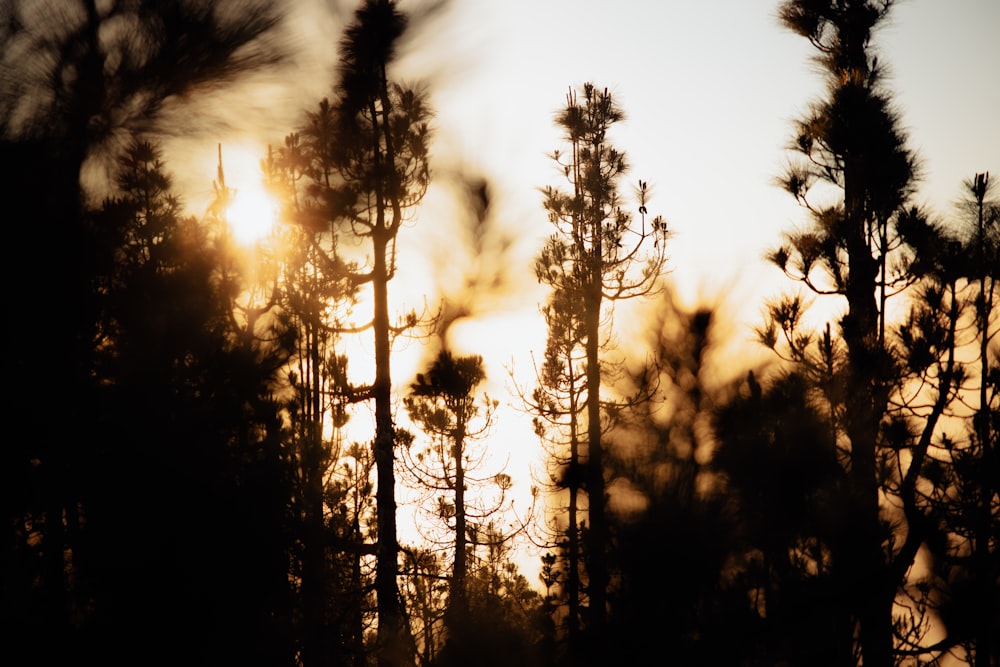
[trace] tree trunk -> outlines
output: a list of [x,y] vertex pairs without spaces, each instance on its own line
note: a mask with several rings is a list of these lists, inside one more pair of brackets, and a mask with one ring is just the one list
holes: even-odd
[[464,444],[464,438],[463,427],[458,427],[453,446],[453,455],[455,462],[455,550],[453,568],[451,598],[449,602],[449,611],[452,615],[456,614],[465,615],[467,611],[466,576],[467,567],[466,556],[466,527],[465,498],[465,473],[462,459]]
[[[982,475],[983,487],[976,502],[973,553],[973,577],[981,596],[974,634],[975,648],[974,667],[992,667],[1000,663],[1000,640],[994,634],[991,623],[990,605],[996,595],[997,581],[995,574],[991,577],[991,560],[997,557],[990,553],[990,535],[994,534],[995,524],[992,506],[998,482],[988,475]],[[979,284],[978,325],[980,368],[979,406],[974,418],[975,429],[979,443],[979,459],[987,465],[994,460],[994,437],[991,426],[993,414],[988,392],[990,384],[989,351],[991,318],[995,280],[990,274],[984,214],[984,204],[988,183],[988,174],[977,174],[974,183],[977,211],[977,227]]]
[[849,309],[842,326],[849,357],[846,415],[846,429],[851,449],[849,515],[853,524],[852,536],[848,540],[847,553],[848,575],[856,585],[853,602],[856,606],[862,659],[866,667],[893,667],[892,605],[896,589],[896,581],[887,581],[889,569],[883,552],[879,494],[880,484],[877,462],[877,442],[880,420],[886,405],[883,352],[878,343],[879,316],[875,292],[878,268],[867,241],[866,212],[861,189],[853,180],[857,170],[849,158],[845,167],[845,213],[848,222],[847,247],[849,262],[846,293]]
[[606,505],[602,438],[600,397],[601,377],[599,354],[602,286],[600,228],[593,230],[594,240],[593,255],[585,321],[586,331],[588,441],[587,476],[588,509],[589,523],[587,561],[589,605],[589,634],[595,645],[594,658],[601,659],[605,631],[607,608],[607,588],[609,579],[606,550],[608,546],[609,534],[605,513]]
[[375,370],[374,389],[376,432],[373,448],[377,475],[377,543],[376,587],[378,620],[378,667],[396,667],[407,663],[407,651],[397,577],[399,548],[397,535],[394,460],[395,435],[391,409],[390,340],[387,288],[388,274],[386,261],[387,243],[383,225],[377,226],[373,238],[373,274]]
[[304,429],[302,436],[303,456],[302,465],[304,516],[302,579],[304,639],[302,662],[308,667],[327,665],[330,658],[327,647],[326,595],[327,591],[323,480],[325,475],[322,436],[322,421],[320,395],[320,356],[316,322],[310,322],[305,325],[306,355],[309,363],[303,368],[302,384],[304,392],[302,401]]
[[[577,406],[575,396],[575,384],[569,388],[572,398],[570,418],[571,424],[570,456],[569,465],[570,470],[568,488],[569,494],[567,536],[567,601],[568,609],[567,630],[570,647],[574,650],[579,650],[580,608],[580,561],[579,502],[580,479],[579,426],[577,418]],[[572,379],[573,368],[571,362],[568,370]]]

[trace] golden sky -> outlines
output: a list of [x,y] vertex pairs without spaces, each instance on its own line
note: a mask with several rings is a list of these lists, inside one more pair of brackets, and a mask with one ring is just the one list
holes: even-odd
[[[533,280],[532,260],[549,228],[538,187],[563,184],[547,153],[561,144],[553,119],[569,87],[588,81],[610,88],[628,115],[612,138],[631,158],[630,182],[642,178],[654,188],[650,211],[665,216],[674,231],[669,265],[673,282],[685,299],[706,298],[723,304],[742,322],[731,335],[739,346],[750,340],[765,297],[792,286],[762,259],[764,251],[780,242],[781,232],[805,221],[804,211],[772,182],[785,162],[792,121],[821,90],[822,80],[811,64],[809,43],[777,26],[774,0],[717,0],[713,2],[654,2],[647,0],[452,0],[442,11],[414,22],[414,31],[402,50],[394,75],[407,81],[427,81],[436,113],[436,136],[432,149],[437,180],[415,225],[401,231],[401,274],[389,289],[402,310],[436,302],[444,293],[464,300],[472,315],[453,329],[457,350],[487,357],[490,394],[510,404],[508,367],[529,380],[531,352],[541,353],[545,333],[536,305],[545,297]],[[889,85],[925,175],[915,200],[946,217],[963,181],[978,171],[1000,171],[1000,39],[1000,3],[995,0],[909,0],[899,3],[877,40],[881,62],[891,66]],[[280,144],[305,110],[329,92],[340,29],[350,14],[346,0],[336,12],[320,0],[295,0],[288,32],[297,57],[289,70],[196,102],[198,114],[178,113],[178,119],[204,118],[205,126],[168,144],[188,166],[182,178],[192,205],[206,198],[214,175],[216,142],[223,142],[229,185],[251,190],[267,143]],[[474,238],[469,215],[450,187],[456,175],[483,176],[490,182],[491,206],[479,256],[463,252]],[[524,421],[512,420],[496,436],[532,449],[535,441]],[[395,385],[406,386],[422,355],[411,351],[396,364]],[[481,288],[472,295],[453,287],[473,277]],[[402,1],[400,7],[420,10],[428,0]]]
[[[761,253],[777,241],[782,230],[805,219],[795,202],[772,184],[783,163],[792,120],[815,96],[823,84],[809,61],[810,45],[776,25],[774,0],[726,0],[698,3],[577,0],[451,0],[441,12],[414,22],[413,37],[405,44],[395,73],[406,81],[428,81],[437,115],[434,152],[439,182],[455,169],[479,171],[491,181],[495,218],[514,239],[519,260],[530,263],[540,236],[548,232],[537,188],[561,180],[544,155],[560,144],[552,119],[569,87],[588,81],[611,88],[629,116],[614,137],[631,158],[633,179],[647,179],[655,189],[651,210],[666,216],[675,232],[671,264],[676,280],[689,295],[761,282]],[[924,179],[917,200],[946,215],[963,179],[980,170],[1000,170],[999,87],[993,82],[1000,68],[1000,4],[994,0],[907,0],[896,5],[889,24],[877,36],[883,63],[891,65],[891,86],[913,146],[923,161]],[[202,155],[202,173],[188,172],[206,194],[214,172],[215,140],[224,142],[231,184],[255,178],[257,162],[244,158],[292,130],[300,112],[329,92],[339,30],[349,15],[349,0],[331,4],[318,0],[290,2],[295,69],[213,97],[195,118],[223,118],[224,124],[191,138],[186,148]],[[401,7],[420,10],[429,0],[403,0]],[[447,226],[439,217],[429,225]]]

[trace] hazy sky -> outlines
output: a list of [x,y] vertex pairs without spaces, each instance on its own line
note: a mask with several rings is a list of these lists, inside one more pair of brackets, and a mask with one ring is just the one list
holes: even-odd
[[[494,2],[487,0],[457,0],[409,46],[400,68],[406,77],[431,76],[439,130],[434,149],[444,162],[457,154],[459,163],[484,170],[496,188],[493,233],[511,236],[507,300],[494,300],[500,313],[472,329],[472,345],[484,346],[487,336],[498,347],[521,345],[538,318],[530,295],[537,294],[531,267],[539,238],[550,232],[537,187],[565,184],[546,154],[561,144],[552,118],[565,100],[567,88],[588,81],[611,88],[628,116],[612,136],[634,166],[626,186],[641,177],[654,187],[650,210],[667,218],[676,234],[671,242],[671,278],[685,297],[727,298],[726,304],[745,324],[732,334],[739,343],[751,338],[749,325],[757,322],[764,298],[792,285],[760,257],[780,241],[782,231],[807,220],[802,209],[772,181],[785,164],[793,120],[822,91],[822,79],[811,62],[812,46],[777,24],[773,0],[733,0],[710,2],[609,2],[569,0]],[[948,216],[963,179],[983,170],[1000,170],[1000,39],[1000,0],[909,0],[899,3],[877,39],[881,62],[890,64],[889,84],[925,176],[915,201]],[[437,249],[452,230],[447,220],[428,216],[417,242]],[[515,319],[515,311],[527,314],[528,321]]]
[[[612,90],[629,115],[614,137],[631,158],[634,176],[654,183],[656,196],[651,208],[663,214],[676,230],[671,263],[678,281],[698,283],[736,277],[746,281],[759,271],[761,251],[777,241],[781,229],[804,218],[794,202],[772,184],[786,157],[782,147],[790,136],[791,121],[820,91],[821,81],[808,59],[812,52],[806,41],[777,26],[773,0],[738,0],[707,2],[610,2],[562,0],[495,2],[487,0],[458,0],[442,35],[430,34],[420,43],[439,67],[445,79],[436,94],[440,132],[438,146],[453,148],[481,161],[504,186],[511,224],[532,231],[545,227],[534,188],[561,180],[543,154],[558,146],[558,133],[550,121],[569,87],[588,80]],[[995,0],[908,0],[897,5],[890,25],[878,35],[878,45],[894,76],[890,82],[914,147],[924,161],[926,180],[919,197],[943,211],[958,193],[961,180],[985,169],[1000,171],[1000,78],[1000,3]]]
[[[545,330],[536,306],[544,296],[535,283],[532,264],[540,239],[550,232],[538,187],[565,183],[546,155],[561,144],[552,120],[570,87],[589,81],[611,89],[628,116],[611,137],[629,156],[633,168],[626,185],[641,177],[654,187],[650,211],[665,216],[675,233],[671,247],[672,280],[686,297],[718,298],[745,323],[732,333],[737,342],[748,341],[765,297],[791,285],[760,258],[781,239],[781,232],[805,221],[803,210],[772,182],[784,164],[793,120],[821,91],[822,79],[810,62],[810,44],[777,26],[774,0],[717,0],[713,2],[558,0],[452,0],[445,10],[417,24],[395,73],[409,81],[427,80],[436,112],[434,153],[437,180],[416,225],[401,232],[403,267],[390,291],[413,308],[438,299],[440,290],[463,299],[474,316],[453,329],[458,350],[488,357],[492,393],[505,402],[506,368],[514,358],[522,376],[529,370],[531,350],[540,354]],[[988,169],[1000,176],[1000,0],[907,0],[899,3],[877,39],[881,62],[891,65],[890,87],[913,146],[922,160],[925,177],[916,200],[945,216],[960,192],[961,180]],[[238,105],[223,94],[212,102],[232,127],[201,135],[183,148],[192,165],[205,164],[193,201],[206,194],[214,173],[215,141],[223,141],[231,186],[252,178],[267,141],[279,145],[301,109],[310,108],[328,91],[343,14],[324,12],[322,0],[297,0],[294,28],[299,70],[245,89]],[[456,174],[487,177],[492,194],[487,229],[477,238],[469,225],[470,217],[448,188]],[[396,363],[396,384],[409,382],[422,354],[413,348]],[[507,441],[537,451],[533,437],[522,421],[509,420]],[[456,286],[471,280],[494,288],[463,295]],[[474,257],[465,250],[478,238],[482,254]],[[426,1],[401,2],[403,8],[427,6]]]
[[[759,257],[779,240],[781,231],[806,219],[794,201],[772,183],[787,158],[784,150],[793,120],[821,91],[822,81],[809,60],[813,52],[806,41],[777,26],[774,0],[718,0],[714,2],[678,2],[570,0],[450,0],[433,18],[415,21],[414,38],[406,44],[396,74],[408,81],[428,81],[436,113],[434,153],[440,187],[456,169],[482,172],[492,185],[492,221],[514,239],[512,276],[528,278],[538,239],[549,230],[537,188],[564,182],[545,155],[561,144],[552,120],[570,87],[588,81],[610,88],[628,115],[612,136],[633,164],[626,185],[641,177],[654,187],[650,210],[666,217],[674,231],[670,266],[676,281],[687,294],[746,288],[765,279],[783,284]],[[912,146],[922,159],[924,176],[917,199],[944,215],[959,193],[961,181],[984,169],[1000,173],[1000,84],[1000,0],[904,0],[896,5],[889,23],[876,37],[882,61],[891,67],[890,83]],[[349,5],[349,0],[296,0],[294,30],[301,69],[250,89],[237,105],[224,94],[212,102],[235,128],[198,137],[196,149],[205,166],[199,177],[203,197],[214,174],[215,139],[224,143],[231,183],[252,178],[257,169],[254,154],[291,131],[301,109],[310,108],[329,91],[339,29],[348,13],[323,11],[328,4]],[[447,195],[431,196],[416,243],[453,235],[453,215],[430,213]],[[402,8],[425,8],[431,0],[402,0]]]

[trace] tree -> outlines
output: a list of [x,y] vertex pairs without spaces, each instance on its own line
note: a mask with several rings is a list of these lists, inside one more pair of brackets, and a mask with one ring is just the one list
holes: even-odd
[[512,558],[511,535],[505,533],[493,520],[478,524],[470,537],[473,555],[484,547],[483,558],[470,569],[467,585],[467,614],[449,619],[449,639],[440,652],[438,663],[441,667],[452,666],[498,667],[520,665],[531,667],[542,664],[538,648],[540,639],[538,630],[540,607],[539,597],[520,573]]
[[[934,261],[934,248],[943,238],[920,211],[906,206],[916,180],[916,167],[884,83],[884,70],[874,53],[870,38],[895,4],[890,0],[855,2],[798,0],[782,3],[778,15],[785,26],[809,40],[817,51],[816,62],[826,74],[827,91],[796,124],[796,133],[790,147],[801,159],[792,163],[780,182],[810,213],[813,228],[787,235],[787,244],[771,255],[777,266],[818,294],[841,296],[846,307],[836,336],[828,329],[819,337],[802,330],[802,299],[788,298],[770,304],[770,323],[760,331],[764,342],[773,348],[780,345],[787,356],[817,379],[830,413],[830,424],[845,476],[836,500],[850,529],[832,536],[829,547],[847,596],[846,615],[858,626],[856,650],[866,666],[892,665],[896,648],[905,653],[927,651],[920,643],[921,624],[893,614],[897,596],[903,594],[920,545],[934,538],[916,491],[931,443],[961,382],[962,370],[956,358],[958,310],[950,277],[936,286],[927,284],[913,304],[910,317],[895,329],[887,319],[887,300],[927,276],[920,267]],[[923,382],[919,395],[927,409],[914,402],[914,384]]]
[[978,284],[975,297],[976,331],[979,347],[979,396],[973,421],[974,443],[968,459],[979,464],[981,487],[970,495],[977,501],[973,516],[971,536],[973,542],[972,579],[980,595],[974,607],[979,611],[972,634],[976,667],[1000,664],[1000,620],[996,611],[1000,602],[1000,588],[997,584],[1000,573],[1000,545],[991,537],[1000,533],[1000,510],[993,500],[1000,495],[1000,449],[997,435],[1000,431],[1000,358],[995,341],[997,334],[995,311],[997,303],[997,268],[1000,264],[1000,203],[995,197],[988,173],[976,174],[965,186],[970,197],[976,225],[966,239],[974,261],[968,280]]
[[[570,149],[567,156],[557,151],[552,156],[569,182],[570,193],[550,186],[543,189],[544,206],[555,229],[536,261],[537,280],[553,288],[548,315],[550,332],[563,338],[552,354],[560,356],[559,365],[567,364],[563,379],[576,375],[582,365],[586,393],[578,418],[586,427],[586,453],[581,462],[582,479],[587,498],[586,560],[588,604],[588,625],[592,637],[600,643],[607,614],[607,595],[610,576],[606,551],[610,537],[606,516],[605,464],[602,437],[607,425],[602,410],[601,386],[610,369],[602,366],[601,353],[608,341],[606,327],[611,305],[620,300],[650,294],[665,264],[666,223],[659,216],[646,225],[647,185],[640,180],[638,191],[640,224],[634,226],[632,215],[623,210],[618,181],[628,168],[624,155],[610,144],[607,134],[613,125],[625,117],[609,92],[587,83],[578,94],[570,90],[565,108],[556,118]],[[557,310],[580,308],[577,323],[572,316]],[[580,364],[569,351],[575,348],[584,350]],[[570,443],[575,442],[576,434],[571,432]],[[578,463],[570,460],[571,469]]]
[[512,542],[522,529],[504,530],[497,522],[506,505],[505,497],[513,482],[504,472],[483,476],[480,469],[487,450],[475,450],[469,445],[489,432],[498,402],[485,395],[477,397],[474,390],[486,378],[481,356],[455,356],[445,348],[435,358],[425,373],[418,374],[404,402],[411,419],[431,439],[427,447],[407,456],[406,471],[412,475],[430,507],[423,508],[432,521],[445,523],[444,539],[420,530],[427,540],[452,552],[446,607],[441,615],[446,633],[443,647],[433,646],[435,625],[439,619],[429,608],[443,562],[423,551],[412,554],[414,596],[421,612],[420,624],[425,662],[436,664],[520,664],[533,656],[536,595],[510,559]]
[[[925,312],[932,313],[928,305],[939,304],[938,310],[951,309],[957,313],[955,327],[965,349],[974,348],[972,354],[959,355],[967,360],[957,393],[957,409],[949,415],[954,423],[931,447],[920,499],[929,506],[928,515],[943,535],[932,547],[941,591],[926,606],[933,608],[947,626],[949,643],[960,647],[971,664],[989,666],[1000,660],[1000,650],[995,639],[1000,623],[996,610],[1000,594],[996,581],[1000,570],[1000,552],[995,537],[1000,529],[1000,509],[997,505],[997,428],[1000,411],[996,347],[995,286],[1000,208],[991,197],[989,175],[982,172],[963,184],[966,198],[960,202],[961,225],[955,234],[944,237],[936,245],[941,249],[927,268],[928,278]],[[925,325],[932,319],[925,317],[920,323],[921,329],[934,329]],[[926,358],[929,349],[923,345],[921,351]]]
[[[289,469],[281,451],[282,430],[278,404],[273,395],[276,375],[288,358],[281,326],[260,327],[249,337],[232,321],[231,300],[236,282],[228,276],[211,223],[183,217],[155,145],[137,140],[124,152],[117,175],[120,193],[92,215],[92,232],[105,238],[100,247],[111,248],[93,285],[99,311],[92,419],[103,437],[91,445],[80,474],[88,482],[80,499],[79,537],[71,543],[72,557],[66,568],[88,606],[80,610],[83,652],[104,652],[113,641],[126,653],[176,635],[164,656],[184,655],[195,648],[215,660],[245,652],[281,664],[292,660],[292,643],[285,627],[291,616],[287,561],[291,546],[285,500],[291,494]],[[124,636],[110,637],[107,628],[117,628]]]
[[[349,652],[359,661],[363,642],[361,559],[367,549],[360,533],[361,514],[368,509],[360,498],[348,498],[367,485],[366,468],[355,448],[346,449],[342,432],[349,420],[352,389],[348,380],[348,359],[338,351],[342,332],[357,302],[358,287],[351,276],[358,266],[339,257],[337,233],[319,223],[327,202],[320,195],[299,183],[308,172],[307,161],[314,151],[301,147],[300,136],[310,145],[316,128],[313,121],[301,133],[287,135],[284,146],[261,162],[267,181],[282,198],[285,220],[278,243],[283,252],[274,292],[283,321],[295,332],[295,350],[287,371],[289,390],[287,407],[299,491],[293,503],[301,522],[299,577],[302,606],[303,645],[302,658],[305,664],[325,664]],[[339,625],[334,620],[346,615],[352,619]]]
[[403,589],[411,624],[411,629],[417,645],[417,655],[422,665],[436,665],[442,642],[444,611],[448,604],[449,590],[449,578],[442,560],[433,551],[424,549],[404,549],[404,565],[403,570],[407,575]]
[[[70,312],[60,315],[61,323],[38,327],[48,338],[38,341],[40,349],[49,348],[37,359],[53,358],[53,372],[75,371],[86,378],[85,359],[91,351],[92,300],[86,292],[92,269],[76,250],[89,243],[81,223],[87,199],[99,202],[106,192],[84,192],[81,185],[84,167],[112,166],[130,134],[163,129],[156,123],[166,99],[214,89],[256,68],[275,65],[283,56],[271,40],[279,19],[266,4],[253,2],[214,8],[208,3],[182,1],[119,3],[105,7],[93,0],[81,0],[40,9],[26,2],[13,2],[4,34],[2,58],[9,73],[0,92],[4,165],[17,165],[5,181],[11,192],[30,193],[40,206],[34,214],[45,224],[21,226],[18,247],[37,247],[43,239],[34,233],[59,234],[65,239],[50,259],[54,270],[39,277],[38,292],[25,290],[17,307],[39,323],[48,321],[36,294],[72,288]],[[74,358],[54,359],[57,350]]]
[[626,665],[643,661],[643,656],[666,652],[676,663],[696,665],[752,664],[748,659],[763,640],[746,603],[753,597],[740,585],[741,543],[747,531],[737,515],[734,494],[723,487],[722,477],[709,458],[719,442],[709,426],[721,400],[727,396],[731,361],[719,361],[714,349],[724,328],[718,311],[705,307],[685,309],[672,299],[668,286],[642,310],[648,333],[630,340],[629,360],[614,387],[620,394],[644,397],[621,407],[606,437],[611,498],[609,521],[614,534],[615,588],[609,602],[609,635],[615,646],[615,659]]
[[[281,53],[266,41],[278,19],[261,3],[243,3],[239,12],[195,2],[105,3],[84,0],[41,6],[26,2],[6,3],[0,37],[0,61],[6,74],[0,84],[0,163],[4,164],[3,192],[33,203],[32,224],[13,225],[9,243],[23,249],[46,248],[46,268],[25,281],[25,263],[9,262],[5,278],[20,285],[8,304],[32,329],[10,371],[24,380],[13,409],[28,423],[45,424],[51,422],[51,402],[34,399],[60,387],[62,418],[76,430],[72,438],[59,429],[44,429],[5,451],[3,486],[11,491],[5,513],[15,524],[29,518],[44,546],[45,572],[39,574],[34,600],[42,617],[35,618],[38,644],[50,651],[71,650],[74,616],[65,556],[82,548],[75,520],[95,482],[83,476],[96,456],[91,443],[102,441],[94,383],[99,341],[100,298],[94,287],[109,270],[96,262],[110,257],[113,248],[98,246],[109,237],[88,227],[91,204],[111,193],[98,189],[85,190],[81,184],[84,167],[112,167],[133,132],[158,129],[157,116],[167,98],[210,89],[278,59]],[[50,295],[60,295],[65,307],[53,307]]]
[[[470,476],[470,467],[479,457],[472,456],[468,448],[468,442],[484,435],[489,430],[498,402],[487,397],[480,403],[474,393],[476,388],[485,378],[482,358],[478,356],[455,357],[447,350],[442,350],[425,374],[418,374],[404,403],[410,418],[435,441],[411,468],[418,478],[418,483],[428,489],[450,493],[451,499],[436,494],[437,514],[446,520],[453,535],[453,556],[448,615],[452,617],[467,614],[466,579],[468,571],[467,556],[468,518],[484,520],[499,510],[503,499],[502,487],[498,504],[472,511],[476,506],[466,494],[479,481]],[[481,417],[481,424],[473,422]]]
[[806,370],[796,369],[778,374],[761,386],[751,370],[741,391],[716,409],[712,422],[716,443],[711,466],[721,476],[721,492],[731,498],[737,537],[731,556],[735,565],[727,578],[736,583],[731,588],[743,594],[757,641],[747,643],[749,654],[769,663],[808,664],[849,664],[853,657],[854,627],[846,611],[850,602],[829,548],[843,519],[837,503],[838,490],[844,479],[823,394]]
[[[581,619],[581,511],[579,504],[583,480],[581,450],[585,440],[581,419],[586,393],[585,351],[582,347],[581,319],[583,307],[568,290],[552,293],[542,313],[549,330],[543,363],[538,371],[539,383],[532,392],[531,397],[522,396],[522,400],[534,414],[533,421],[535,432],[542,442],[554,473],[550,473],[550,490],[557,492],[564,489],[566,496],[565,524],[558,518],[551,531],[553,545],[561,552],[563,562],[560,566],[554,560],[548,565],[552,584],[559,581],[565,607],[564,628],[568,645],[576,650],[580,646],[579,635]],[[555,602],[554,594],[548,602]]]
[[[391,352],[393,338],[418,323],[414,313],[395,326],[389,316],[388,285],[396,271],[396,240],[400,229],[424,195],[430,179],[428,156],[430,110],[421,91],[391,83],[387,72],[406,25],[406,18],[391,0],[367,0],[358,9],[341,42],[341,55],[335,102],[323,100],[300,133],[289,138],[287,156],[301,145],[303,155],[295,162],[311,180],[310,187],[320,205],[303,210],[299,223],[326,239],[318,257],[325,271],[346,266],[346,278],[356,289],[371,289],[373,312],[371,321],[361,327],[332,322],[326,325],[341,333],[371,330],[374,340],[375,381],[361,388],[345,383],[351,401],[374,400],[376,433],[372,447],[375,461],[377,522],[375,587],[378,611],[378,664],[399,665],[409,662],[413,644],[407,636],[398,583],[399,553],[396,524],[395,432],[392,411]],[[368,245],[358,266],[351,268],[340,253],[336,241],[343,236]]]

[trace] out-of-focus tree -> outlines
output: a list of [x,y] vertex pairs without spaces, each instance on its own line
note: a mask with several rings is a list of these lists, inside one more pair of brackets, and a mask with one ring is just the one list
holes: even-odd
[[168,644],[162,655],[174,660],[195,650],[214,659],[265,657],[276,664],[289,664],[294,654],[289,628],[292,604],[288,580],[291,522],[286,503],[292,488],[289,461],[284,457],[279,403],[273,395],[277,374],[288,359],[287,337],[279,322],[249,338],[232,320],[233,281],[225,272],[222,249],[210,224],[183,217],[155,145],[139,140],[126,149],[116,176],[120,191],[90,217],[92,232],[110,252],[100,257],[92,288],[98,308],[91,423],[101,437],[91,441],[76,473],[84,480],[75,512],[64,519],[72,536],[61,556],[61,573],[77,601],[70,603],[78,638],[69,646],[85,654],[101,655],[113,649],[128,653],[153,644]]
[[854,628],[846,611],[850,602],[832,560],[830,545],[844,521],[837,508],[837,491],[845,476],[838,460],[827,402],[815,379],[803,371],[780,374],[762,386],[751,371],[741,391],[716,409],[712,428],[717,442],[710,467],[720,475],[721,491],[729,497],[735,527],[729,589],[742,593],[748,620],[746,626],[759,638],[745,646],[753,659],[771,663],[806,664],[849,664],[853,657]]
[[619,408],[613,428],[605,435],[609,486],[609,521],[613,533],[616,584],[609,601],[609,640],[615,647],[615,659],[625,664],[643,660],[642,656],[660,653],[684,665],[741,664],[754,644],[752,619],[746,611],[746,591],[734,584],[740,531],[732,496],[722,489],[718,471],[709,463],[716,441],[710,422],[727,389],[715,347],[723,330],[718,312],[705,306],[688,310],[677,304],[666,286],[659,297],[648,302],[648,336],[632,338],[626,367],[615,387],[620,394],[647,397]]
[[90,350],[92,325],[88,253],[80,251],[91,246],[81,223],[85,197],[97,202],[107,193],[82,191],[83,166],[112,165],[132,133],[163,130],[157,115],[167,100],[212,90],[283,59],[274,36],[279,17],[268,3],[249,1],[217,3],[189,1],[101,3],[92,0],[50,4],[14,1],[5,13],[0,57],[5,73],[0,90],[0,108],[4,186],[36,202],[33,224],[14,227],[16,247],[37,248],[54,235],[64,241],[50,248],[48,262],[52,268],[33,277],[32,289],[19,290],[17,309],[35,321],[47,323],[52,316],[37,294],[64,292],[71,307],[58,315],[59,324],[36,327],[45,337],[35,337],[40,350],[48,347],[47,354],[25,355],[39,360],[52,359],[53,372],[69,373],[73,368],[85,383],[85,359]]
[[[49,565],[31,595],[41,606],[36,645],[50,651],[71,650],[79,616],[67,599],[73,584],[66,572],[68,555],[81,549],[75,516],[88,510],[83,498],[95,489],[95,478],[86,478],[97,455],[92,444],[103,440],[95,367],[104,344],[100,321],[103,302],[97,286],[112,270],[101,262],[114,261],[114,231],[93,228],[87,201],[99,201],[111,192],[82,189],[83,166],[102,163],[116,173],[116,160],[135,131],[156,129],[157,113],[168,98],[211,89],[278,60],[281,54],[268,39],[278,19],[266,3],[135,2],[109,3],[83,0],[57,3],[12,2],[4,4],[0,41],[0,146],[1,186],[6,199],[32,202],[32,215],[11,225],[8,243],[26,260],[5,263],[5,281],[18,285],[7,305],[33,333],[21,339],[21,352],[12,362],[11,373],[22,380],[12,408],[26,423],[52,424],[52,402],[36,400],[59,387],[61,423],[74,424],[72,435],[59,428],[44,428],[4,449],[3,481],[8,500],[3,511],[13,524],[28,517]],[[122,471],[126,460],[116,457],[101,464]],[[35,256],[44,249],[44,270],[35,270]],[[62,306],[53,306],[52,295],[58,295]]]

